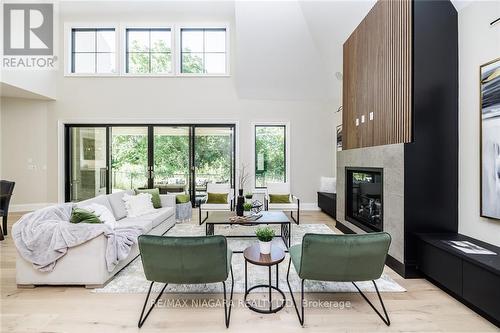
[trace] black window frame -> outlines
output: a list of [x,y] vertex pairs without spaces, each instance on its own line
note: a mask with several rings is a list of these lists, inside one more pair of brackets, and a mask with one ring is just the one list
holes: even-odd
[[286,183],[287,181],[288,166],[287,153],[287,124],[255,124],[254,127],[254,148],[253,146],[254,152],[254,187],[257,189],[266,189],[268,186],[257,186],[257,146],[257,127],[275,127],[282,128],[284,135],[283,145],[284,161],[284,171],[283,182]]
[[[173,74],[172,47],[172,28],[167,27],[163,28],[157,27],[159,28],[126,28],[125,33],[125,74],[140,75],[154,74],[157,75],[169,75]],[[139,52],[129,52],[129,31],[147,31],[149,34],[149,48],[148,46],[149,51]],[[151,31],[161,31],[170,32],[170,52],[151,52]],[[149,64],[147,73],[130,73],[129,68],[129,53],[141,53],[148,54],[149,58]],[[165,73],[160,73],[152,72],[151,69],[152,57],[151,59],[152,54],[170,54],[171,60],[170,71]]]
[[[98,54],[114,54],[116,58],[117,49],[116,48],[116,28],[72,28],[71,31],[71,74],[114,74],[114,72],[97,72],[98,64]],[[75,52],[75,43],[76,42],[75,38],[76,32],[94,32],[94,52]],[[115,33],[115,52],[98,52],[97,45],[97,33],[100,31],[111,31]],[[95,58],[94,68],[94,72],[85,73],[81,72],[75,72],[75,54],[94,54]],[[117,64],[115,62],[115,73],[117,68],[116,69]]]
[[[179,54],[179,72],[182,74],[205,75],[227,75],[228,73],[227,64],[228,60],[227,53],[228,53],[227,46],[227,28],[180,28],[179,33],[179,43],[180,47]],[[225,48],[224,52],[205,52],[205,33],[208,31],[223,31],[226,39]],[[203,33],[203,52],[185,52],[183,49],[183,31],[197,31]],[[202,53],[202,67],[203,71],[200,73],[196,73],[184,72],[183,67],[183,55],[192,53]],[[206,54],[225,54],[225,68],[223,73],[207,73],[205,65],[206,61],[205,58]]]
[[230,128],[232,131],[231,173],[230,185],[233,191],[233,195],[236,195],[236,160],[238,128],[235,123],[167,123],[154,124],[148,123],[97,123],[93,124],[89,123],[68,123],[64,124],[64,170],[64,192],[65,202],[71,202],[71,130],[74,128],[105,128],[107,140],[106,145],[106,194],[112,194],[112,185],[111,176],[112,170],[111,166],[112,158],[112,129],[116,127],[148,127],[148,171],[153,171],[148,174],[148,188],[153,188],[153,181],[151,177],[154,175],[154,127],[189,127],[190,149],[189,147],[190,192],[191,200],[193,207],[197,205],[196,198],[195,177],[196,179],[195,156],[195,148],[196,142],[195,137],[197,128],[204,128],[219,127]]

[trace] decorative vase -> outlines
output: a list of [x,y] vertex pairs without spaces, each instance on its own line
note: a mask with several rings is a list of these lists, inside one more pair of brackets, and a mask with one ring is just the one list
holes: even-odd
[[272,241],[264,242],[263,241],[259,241],[260,253],[263,254],[270,254],[271,250],[271,245]]
[[244,210],[243,206],[245,202],[245,199],[243,195],[243,189],[239,189],[239,194],[237,198],[236,211],[237,216],[243,216],[244,214]]

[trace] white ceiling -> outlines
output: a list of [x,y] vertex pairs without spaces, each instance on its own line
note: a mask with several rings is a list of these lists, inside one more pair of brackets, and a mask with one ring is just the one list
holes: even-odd
[[366,1],[293,1],[235,2],[236,36],[237,40],[236,75],[238,95],[243,98],[326,100],[339,101],[341,82],[335,78],[334,73],[342,71],[342,44],[371,8],[376,0]]

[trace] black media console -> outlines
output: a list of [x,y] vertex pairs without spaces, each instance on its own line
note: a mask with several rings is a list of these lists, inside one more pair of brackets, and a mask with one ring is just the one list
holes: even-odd
[[332,217],[336,219],[336,193],[318,192],[318,205],[321,210]]
[[[444,234],[418,234],[418,256],[417,263],[419,271],[425,274],[428,278],[460,301],[486,318],[496,325],[500,327],[500,248],[484,242],[456,233],[448,233]],[[449,240],[468,241],[498,254],[495,255],[477,254],[467,254],[442,241]]]

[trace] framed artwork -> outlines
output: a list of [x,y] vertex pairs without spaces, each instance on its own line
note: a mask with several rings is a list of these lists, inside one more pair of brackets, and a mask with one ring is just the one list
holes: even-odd
[[500,58],[499,58],[480,66],[480,152],[481,156],[480,160],[481,208],[481,216],[491,218],[500,219]]
[[336,128],[336,142],[337,151],[342,151],[342,125],[338,125]]

